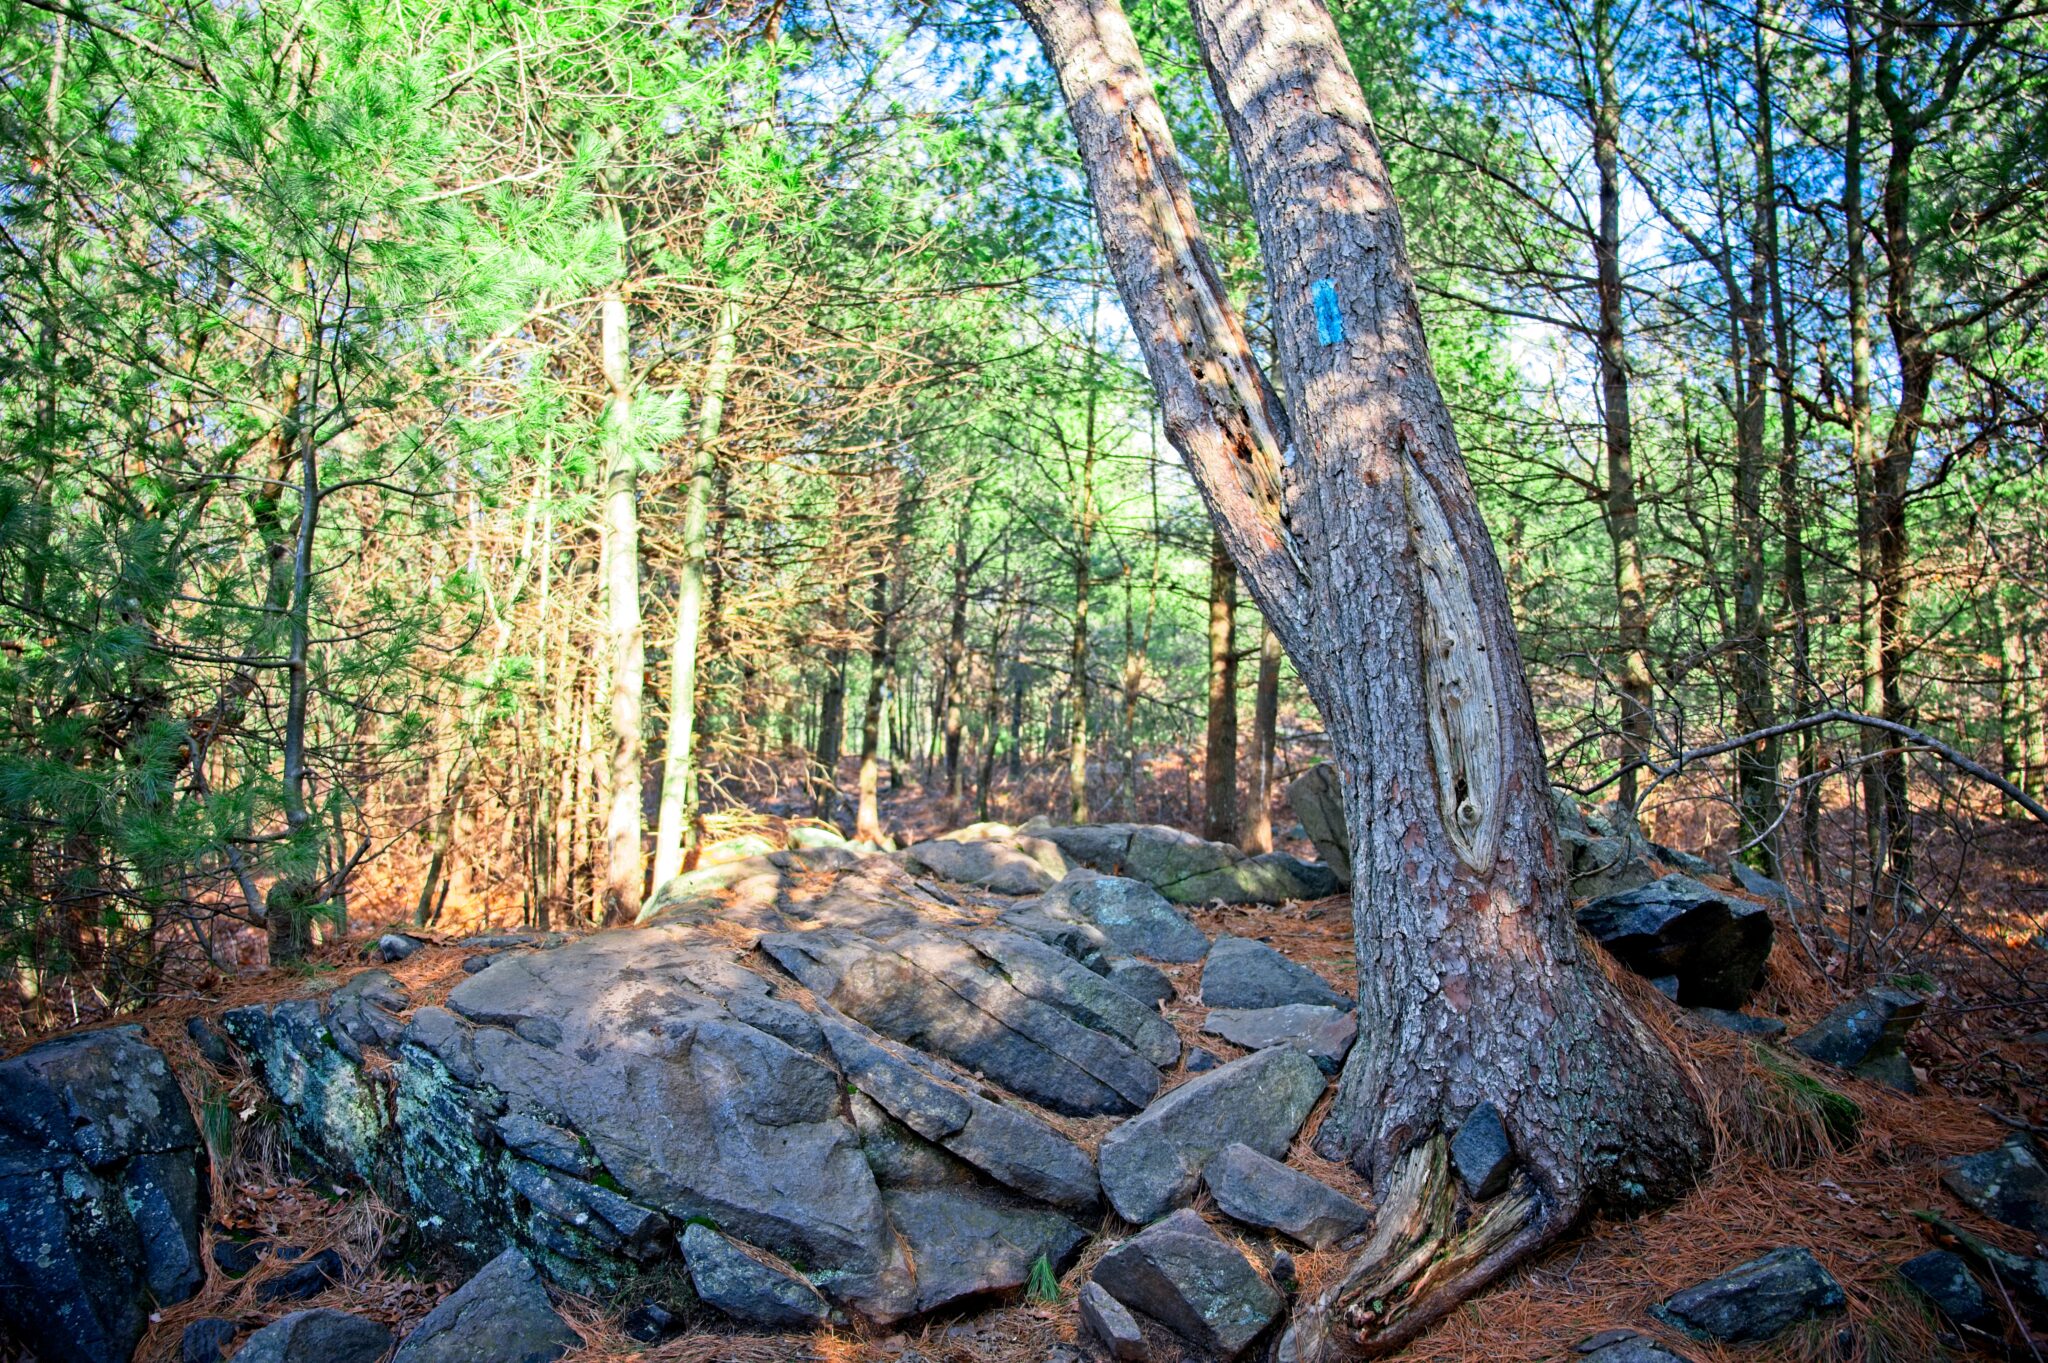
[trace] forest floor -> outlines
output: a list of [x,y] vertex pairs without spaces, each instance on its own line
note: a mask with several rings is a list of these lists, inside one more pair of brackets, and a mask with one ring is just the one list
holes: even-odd
[[[1894,1267],[1935,1243],[1917,1212],[1931,1210],[2014,1252],[2037,1252],[2024,1235],[1969,1212],[1939,1182],[1940,1161],[1993,1146],[2016,1126],[2048,1128],[2048,1010],[2044,1010],[2048,837],[1983,827],[1940,915],[1894,940],[1891,977],[1933,990],[1929,1011],[1907,1044],[1924,1092],[1912,1097],[1830,1073],[1825,1080],[1852,1098],[1861,1114],[1853,1139],[1835,1134],[1783,1079],[1783,1053],[1767,1058],[1747,1040],[1701,1026],[1636,978],[1617,974],[1619,984],[1682,1058],[1708,1102],[1720,1135],[1718,1160],[1695,1193],[1673,1206],[1629,1221],[1596,1221],[1474,1300],[1399,1357],[1423,1363],[1542,1363],[1571,1357],[1574,1342],[1615,1326],[1641,1330],[1700,1363],[1913,1363],[1945,1357],[1934,1322],[1896,1280]],[[213,1237],[221,1226],[314,1251],[331,1245],[362,1272],[355,1281],[295,1306],[332,1305],[409,1329],[454,1285],[412,1275],[401,1217],[362,1192],[294,1179],[263,1120],[254,1084],[208,1068],[184,1031],[189,1017],[334,987],[366,965],[363,935],[321,946],[303,968],[216,976],[127,1018],[169,1055],[197,1110],[236,1111],[233,1153],[214,1167]],[[629,1340],[620,1319],[636,1302],[571,1299],[564,1308],[588,1340],[579,1363],[796,1363],[1040,1363],[1080,1347],[1073,1297],[1122,1225],[1112,1223],[1062,1279],[1057,1302],[1018,1302],[920,1321],[910,1329],[772,1336],[735,1334],[709,1319],[656,1346]],[[1739,1350],[1682,1341],[1647,1315],[1647,1307],[1678,1289],[1787,1243],[1809,1246],[1844,1285],[1850,1300],[1846,1321]],[[1341,898],[1274,907],[1213,907],[1191,911],[1205,932],[1261,938],[1348,992],[1354,985],[1349,903]],[[1766,984],[1750,1011],[1784,1019],[1793,1032],[1817,1019],[1859,983],[1826,944],[1855,938],[1857,922],[1781,925]],[[175,1358],[182,1325],[205,1314],[231,1315],[252,1327],[284,1309],[254,1305],[255,1277],[232,1282],[215,1273],[198,1298],[163,1312],[137,1357],[151,1363]],[[459,935],[486,923],[444,921],[431,946],[390,969],[419,1005],[440,1000],[463,976]],[[1182,995],[1167,1013],[1187,1041],[1229,1056],[1233,1048],[1201,1033],[1194,966],[1168,967]],[[1306,1148],[1323,1109],[1316,1111],[1290,1154],[1290,1162],[1362,1198],[1366,1191],[1351,1170],[1320,1160]],[[890,804],[894,827],[919,834],[940,830],[944,804],[906,791]],[[1298,1258],[1305,1295],[1341,1272],[1345,1256],[1334,1249]],[[369,930],[406,917],[396,894],[383,914],[359,900],[356,922]],[[2016,1318],[2001,1348],[2012,1358],[2042,1357]],[[1156,1363],[1182,1357],[1170,1336],[1153,1333]],[[16,1018],[1,1054],[30,1044]]]

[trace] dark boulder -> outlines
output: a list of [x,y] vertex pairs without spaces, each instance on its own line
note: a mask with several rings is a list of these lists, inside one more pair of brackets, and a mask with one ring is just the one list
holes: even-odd
[[1070,1264],[1089,1234],[1058,1212],[976,1187],[955,1186],[918,1189],[889,1189],[884,1194],[892,1223],[916,1268],[915,1295],[906,1307],[909,1313],[924,1313],[955,1303],[1022,1288],[1029,1279],[1034,1264],[1042,1258],[1058,1273]]
[[1997,1148],[1945,1162],[1942,1181],[1960,1199],[1986,1216],[2030,1232],[2036,1238],[2048,1238],[2048,1173],[2044,1171],[2038,1146],[2028,1134],[2016,1132]]
[[1253,1051],[1284,1044],[1309,1056],[1327,1076],[1336,1074],[1356,1039],[1358,1028],[1355,1014],[1324,1005],[1292,1004],[1272,1008],[1250,1009],[1213,1008],[1208,1012],[1201,1031]]
[[1807,1249],[1787,1246],[1741,1265],[1713,1279],[1682,1290],[1650,1310],[1659,1319],[1698,1338],[1733,1343],[1767,1340],[1800,1323],[1844,1310],[1847,1301],[1838,1283]]
[[1903,1048],[1904,1037],[1925,1011],[1925,999],[1898,988],[1883,986],[1866,990],[1833,1010],[1812,1027],[1791,1040],[1787,1045],[1812,1059],[1903,1092],[1914,1092],[1917,1086]]
[[829,1306],[815,1288],[798,1273],[732,1241],[700,1224],[692,1224],[683,1232],[682,1247],[696,1293],[703,1301],[737,1320],[769,1328],[806,1328],[823,1322],[829,1315]]
[[1361,1230],[1370,1218],[1366,1209],[1348,1196],[1243,1144],[1233,1144],[1218,1152],[1204,1167],[1203,1180],[1220,1211],[1244,1225],[1274,1229],[1313,1249],[1321,1249]]
[[1209,1160],[1226,1146],[1239,1142],[1273,1158],[1283,1154],[1326,1085],[1321,1073],[1309,1057],[1283,1047],[1258,1052],[1186,1081],[1102,1139],[1097,1159],[1103,1192],[1125,1221],[1146,1224],[1191,1197]]
[[1631,971],[1657,982],[1682,1005],[1739,1009],[1762,983],[1774,933],[1768,910],[1745,900],[1731,899],[1688,877],[1669,874],[1644,886],[1592,900],[1577,910],[1578,923]]
[[376,956],[386,963],[397,963],[408,959],[427,945],[422,939],[404,933],[390,932],[380,936],[375,943],[373,949]]
[[218,1317],[204,1317],[189,1323],[181,1334],[179,1350],[179,1363],[220,1363],[225,1356],[228,1346],[241,1331],[234,1320]]
[[1979,1329],[1994,1327],[1999,1317],[1963,1258],[1949,1250],[1934,1250],[1907,1260],[1898,1267],[1899,1277],[1940,1314],[1958,1325]]
[[1094,1268],[1093,1280],[1124,1305],[1159,1321],[1197,1347],[1224,1360],[1234,1359],[1279,1316],[1285,1301],[1235,1246],[1222,1238],[1191,1210],[1183,1210],[1156,1223],[1110,1251]]
[[1078,1296],[1078,1306],[1082,1322],[1112,1359],[1125,1363],[1135,1363],[1146,1358],[1146,1348],[1142,1331],[1128,1309],[1096,1282],[1090,1281],[1083,1286]]
[[1319,976],[1261,942],[1239,937],[1223,937],[1214,944],[1201,972],[1201,1002],[1212,1008],[1239,1009],[1266,1009],[1296,1004],[1330,1007],[1348,1011],[1355,1007]]
[[162,1055],[131,1025],[48,1040],[0,1064],[0,1283],[0,1323],[48,1363],[126,1363],[145,1330],[152,1308],[190,1298],[205,1279],[198,1234],[205,1200],[199,1132]]
[[294,1264],[283,1272],[265,1279],[256,1286],[254,1295],[258,1302],[298,1301],[310,1298],[345,1280],[346,1264],[334,1249],[327,1249]]
[[380,1363],[391,1346],[392,1338],[388,1329],[369,1321],[331,1308],[295,1312],[257,1330],[234,1356],[235,1363]]
[[1289,783],[1286,789],[1287,801],[1316,850],[1317,854],[1341,889],[1351,885],[1350,842],[1343,806],[1341,780],[1334,765],[1320,762]]
[[517,1250],[506,1250],[438,1305],[401,1343],[392,1363],[550,1363],[583,1342],[556,1312],[532,1263]]

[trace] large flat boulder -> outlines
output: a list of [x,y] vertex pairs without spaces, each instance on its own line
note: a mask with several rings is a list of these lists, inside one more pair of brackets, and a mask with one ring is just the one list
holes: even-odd
[[1092,1280],[1123,1305],[1159,1321],[1202,1351],[1223,1360],[1234,1359],[1280,1315],[1285,1301],[1235,1246],[1221,1237],[1191,1210],[1181,1210],[1115,1247],[1096,1265]]
[[1201,995],[1203,1003],[1213,1009],[1262,1010],[1294,1005],[1319,1006],[1348,1011],[1356,1007],[1319,976],[1265,944],[1248,938],[1222,937],[1214,944],[1201,973]]
[[1210,1159],[1203,1171],[1203,1181],[1221,1212],[1244,1225],[1278,1230],[1312,1249],[1321,1249],[1362,1229],[1370,1219],[1366,1207],[1318,1180],[1242,1144],[1231,1144]]
[[1673,874],[1623,892],[1606,895],[1582,905],[1576,913],[1580,926],[1632,971],[1649,979],[1682,1005],[1740,1009],[1761,985],[1773,938],[1773,924],[1764,906],[1724,895],[1691,878]]
[[1061,918],[1074,917],[1099,929],[1124,953],[1171,963],[1198,962],[1209,950],[1209,940],[1203,932],[1150,884],[1126,877],[1100,874],[1083,869],[1070,874],[1032,905],[1035,909]]
[[1286,789],[1287,801],[1315,848],[1318,856],[1333,874],[1338,885],[1346,889],[1351,885],[1350,840],[1344,812],[1341,780],[1334,765],[1325,761],[1312,767],[1289,783]]
[[1264,1050],[1191,1078],[1109,1133],[1099,1145],[1098,1166],[1103,1191],[1121,1217],[1135,1224],[1147,1223],[1191,1198],[1210,1159],[1227,1145],[1240,1143],[1271,1157],[1282,1156],[1325,1087],[1324,1077],[1311,1059],[1297,1051],[1280,1047]]
[[206,1198],[199,1133],[163,1057],[134,1027],[124,1026],[48,1040],[0,1064],[0,1283],[0,1324],[48,1363],[126,1363],[146,1329],[152,1309],[192,1297],[204,1280],[198,1233]]
[[900,855],[910,869],[957,883],[989,889],[1002,894],[1022,896],[1042,893],[1058,883],[1070,868],[1058,845],[1032,836],[1003,839],[960,840],[941,838],[914,844]]
[[1207,1012],[1201,1031],[1253,1051],[1281,1044],[1301,1051],[1315,1061],[1326,1075],[1336,1075],[1356,1039],[1358,1028],[1355,1013],[1324,1005],[1294,1004],[1268,1008],[1246,1009],[1213,1008]]

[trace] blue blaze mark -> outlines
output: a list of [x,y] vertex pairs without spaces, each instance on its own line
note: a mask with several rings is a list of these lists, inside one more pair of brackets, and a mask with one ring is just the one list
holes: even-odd
[[1333,280],[1322,279],[1314,282],[1310,291],[1315,313],[1318,337],[1323,346],[1332,346],[1344,341],[1344,329]]

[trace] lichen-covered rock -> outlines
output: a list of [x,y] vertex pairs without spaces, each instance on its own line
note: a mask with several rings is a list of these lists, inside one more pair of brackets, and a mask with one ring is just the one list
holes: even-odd
[[1163,825],[1089,824],[1039,830],[1045,838],[1057,844],[1070,860],[1102,873],[1133,878],[1155,887],[1166,899],[1179,904],[1198,904],[1216,900],[1231,903],[1278,903],[1316,896],[1315,887],[1303,884],[1283,863],[1254,859],[1229,844],[1211,842]]
[[1688,877],[1669,874],[1640,887],[1594,899],[1577,910],[1578,923],[1629,969],[1661,985],[1681,1004],[1739,1009],[1761,984],[1773,937],[1772,921],[1765,907],[1740,899],[1732,899]]
[[1234,1359],[1279,1316],[1285,1301],[1235,1246],[1222,1238],[1192,1211],[1183,1209],[1112,1249],[1096,1266],[1092,1279],[1123,1305],[1156,1319],[1197,1347],[1224,1360]]
[[1842,1288],[1807,1248],[1787,1246],[1745,1263],[1713,1279],[1682,1290],[1650,1309],[1659,1319],[1698,1338],[1733,1343],[1767,1340],[1802,1322],[1842,1311],[1847,1303]]
[[1348,889],[1351,884],[1350,841],[1344,813],[1341,780],[1334,765],[1325,761],[1312,767],[1289,783],[1286,789],[1287,801],[1315,848],[1318,856],[1332,874],[1339,887]]
[[292,1313],[256,1331],[234,1356],[235,1363],[379,1363],[391,1346],[391,1333],[378,1324],[334,1309],[315,1309]]
[[759,1256],[699,1223],[686,1228],[681,1244],[696,1294],[706,1303],[738,1320],[769,1328],[802,1328],[819,1324],[829,1316],[830,1306],[810,1283],[793,1270]]
[[1947,1250],[1934,1250],[1905,1261],[1898,1268],[1899,1277],[1943,1316],[1959,1325],[1981,1329],[1995,1325],[1998,1315],[1962,1257]]
[[1208,1161],[1202,1178],[1220,1211],[1244,1225],[1276,1229],[1312,1249],[1321,1249],[1365,1227],[1370,1215],[1359,1203],[1325,1184],[1241,1144],[1230,1144]]
[[1098,1161],[1102,1189],[1122,1218],[1135,1224],[1146,1224],[1191,1197],[1209,1160],[1224,1147],[1239,1142],[1267,1156],[1282,1156],[1325,1087],[1325,1079],[1311,1058],[1282,1046],[1255,1053],[1188,1080],[1107,1135],[1100,1143]]
[[363,1065],[363,1044],[385,1045],[397,1039],[391,999],[380,984],[391,978],[379,971],[364,973],[365,984],[322,997],[309,997],[233,1008],[222,1015],[222,1025],[247,1058],[257,1078],[283,1111],[286,1131],[296,1152],[329,1177],[362,1179],[383,1193],[397,1185],[398,1150],[384,1091]]
[[2028,1231],[2036,1237],[2048,1238],[2048,1171],[2044,1171],[2039,1148],[2026,1133],[2015,1133],[1995,1149],[1946,1162],[1942,1181],[1963,1201],[1989,1217]]
[[1902,1046],[1905,1036],[1925,1011],[1926,1001],[1916,994],[1886,985],[1866,990],[1838,1007],[1786,1044],[1812,1059],[1903,1092],[1912,1093],[1918,1088]]
[[533,1265],[517,1250],[506,1250],[436,1306],[402,1342],[391,1363],[549,1363],[582,1344],[581,1337],[557,1314]]
[[1291,960],[1264,943],[1241,937],[1222,937],[1213,946],[1200,974],[1202,1003],[1212,1008],[1252,1010],[1295,1005],[1323,1006],[1348,1011],[1356,1007],[1311,970]]
[[161,1054],[132,1026],[48,1040],[0,1064],[0,1284],[0,1323],[48,1363],[128,1363],[153,1307],[185,1300],[204,1282],[198,1231],[205,1200],[198,1130]]
[[1101,930],[1122,952],[1171,963],[1200,961],[1209,949],[1208,937],[1150,884],[1131,878],[1076,870],[1032,904],[1034,909],[1054,916],[1074,916]]

